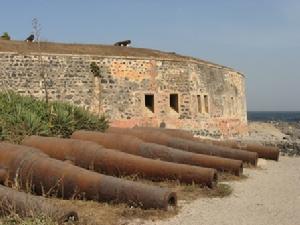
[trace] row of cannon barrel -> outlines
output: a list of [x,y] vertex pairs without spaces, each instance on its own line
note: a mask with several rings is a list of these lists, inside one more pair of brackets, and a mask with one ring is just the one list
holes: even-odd
[[[241,145],[236,142],[214,141],[196,138],[190,132],[181,130],[153,128],[121,128],[111,127],[104,132],[82,131],[75,131],[69,139],[35,136],[26,137],[20,145],[5,143],[0,143],[0,181],[2,185],[13,187],[39,195],[57,196],[66,199],[70,198],[119,203],[125,203],[129,205],[146,209],[153,208],[166,209],[177,205],[177,194],[171,189],[122,179],[123,176],[133,175],[154,181],[175,180],[189,184],[194,183],[212,188],[218,183],[218,171],[225,171],[240,176],[243,172],[244,163],[256,166],[258,157],[269,159],[278,160],[279,154],[278,149],[259,145]],[[51,208],[43,197],[34,196],[0,186],[0,201],[6,202],[0,208],[7,208],[8,203],[18,209],[21,215],[27,215],[25,200],[33,202],[34,209],[38,214],[46,208]],[[77,220],[79,216],[73,209],[54,211],[50,216],[56,220],[63,221],[70,219]],[[8,211],[1,209],[2,214]]]

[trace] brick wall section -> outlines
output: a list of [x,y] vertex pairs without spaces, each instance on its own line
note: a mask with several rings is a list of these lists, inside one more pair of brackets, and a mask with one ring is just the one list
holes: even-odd
[[[47,76],[47,83],[50,100],[58,100],[67,101],[83,107],[97,114],[104,113],[111,121],[112,125],[130,127],[137,125],[146,126],[159,126],[163,124],[171,128],[181,128],[191,130],[198,134],[214,136],[229,136],[239,134],[247,131],[246,127],[247,123],[244,76],[228,68],[214,65],[195,60],[180,60],[176,61],[165,59],[122,57],[107,57],[87,55],[42,54],[41,61],[38,54],[31,53],[26,55],[18,53],[1,53],[0,54],[0,89],[11,89],[22,94],[44,98],[43,81],[41,74],[43,71]],[[145,94],[154,94],[154,114],[145,105]],[[170,94],[178,94],[178,113],[170,107]],[[100,77],[95,77],[90,70],[90,65],[93,61],[100,67]],[[203,105],[205,101],[207,95],[208,106]],[[198,103],[199,98],[201,102],[201,113]],[[208,113],[204,111],[208,107]]]

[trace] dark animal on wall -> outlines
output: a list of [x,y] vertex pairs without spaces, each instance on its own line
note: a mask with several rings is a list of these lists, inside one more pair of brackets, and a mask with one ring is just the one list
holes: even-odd
[[117,42],[113,45],[116,46],[123,46],[127,47],[131,44],[131,40],[127,40],[123,41]]
[[33,42],[34,40],[34,35],[32,34],[28,37],[27,38],[25,41],[28,42]]

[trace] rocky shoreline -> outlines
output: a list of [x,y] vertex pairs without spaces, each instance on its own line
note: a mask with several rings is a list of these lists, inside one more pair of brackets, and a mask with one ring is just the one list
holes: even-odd
[[234,139],[243,143],[247,143],[251,142],[260,143],[264,145],[271,146],[276,146],[281,150],[281,155],[296,156],[300,156],[300,122],[288,122],[280,121],[258,122],[253,122],[249,122],[249,134],[245,136],[241,136]]
[[280,143],[278,143],[278,147],[280,148],[282,153],[291,156],[297,155],[300,156],[300,122],[273,122],[274,126],[286,135]]

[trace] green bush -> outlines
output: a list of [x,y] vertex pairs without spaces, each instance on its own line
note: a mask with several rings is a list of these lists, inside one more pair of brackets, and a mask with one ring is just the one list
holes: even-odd
[[96,116],[87,111],[82,108],[74,106],[70,104],[61,102],[51,102],[47,104],[45,101],[38,100],[31,97],[27,97],[21,96],[12,92],[4,93],[0,93],[0,136],[1,140],[6,140],[11,142],[18,143],[27,135],[57,136],[60,137],[69,137],[74,131],[79,129],[103,131],[108,127],[108,122],[104,116]]
[[2,40],[10,40],[11,38],[9,34],[7,33],[9,32],[4,32],[1,37]]
[[98,65],[94,62],[93,61],[90,65],[90,69],[92,73],[93,73],[95,77],[100,77],[100,69]]

